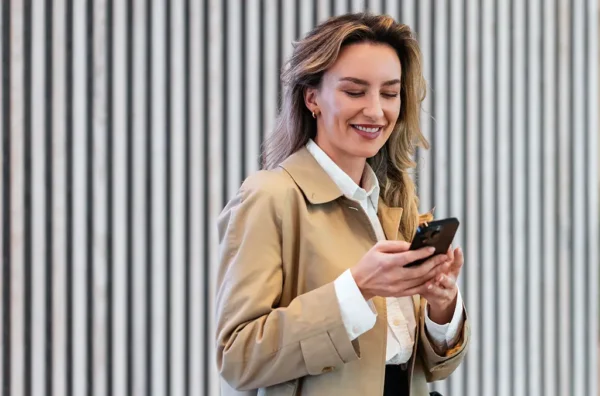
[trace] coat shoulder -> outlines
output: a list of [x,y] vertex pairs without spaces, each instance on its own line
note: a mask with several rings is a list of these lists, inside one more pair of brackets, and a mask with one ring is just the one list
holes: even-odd
[[250,175],[245,179],[239,189],[229,200],[219,215],[217,221],[220,241],[231,234],[233,230],[246,227],[250,224],[257,225],[263,225],[270,220],[276,224],[280,223],[285,204],[288,200],[295,185],[292,179],[282,170],[261,170]]
[[269,170],[261,170],[250,175],[246,178],[242,184],[241,189],[245,191],[251,192],[261,191],[267,194],[280,194],[295,188],[297,187],[293,180],[287,172],[280,168]]

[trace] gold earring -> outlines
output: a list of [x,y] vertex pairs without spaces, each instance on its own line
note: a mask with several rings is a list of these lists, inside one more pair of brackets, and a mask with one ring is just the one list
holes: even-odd
[[316,119],[316,116],[314,111],[312,111],[312,117]]

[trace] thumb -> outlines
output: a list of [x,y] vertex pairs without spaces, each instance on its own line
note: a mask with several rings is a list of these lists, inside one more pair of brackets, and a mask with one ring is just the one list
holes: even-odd
[[462,267],[464,263],[464,257],[462,249],[459,247],[454,250],[454,255],[453,264],[451,268],[451,272],[456,276],[454,277],[458,277],[458,276]]

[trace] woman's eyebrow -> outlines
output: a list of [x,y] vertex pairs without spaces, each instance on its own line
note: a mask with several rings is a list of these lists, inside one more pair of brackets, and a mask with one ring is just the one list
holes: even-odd
[[[344,77],[339,80],[341,81],[347,81],[355,83],[361,85],[369,86],[370,85],[368,81],[353,77]],[[398,84],[401,82],[400,79],[392,79],[394,80],[389,80],[384,82],[382,85],[384,86],[388,86]]]

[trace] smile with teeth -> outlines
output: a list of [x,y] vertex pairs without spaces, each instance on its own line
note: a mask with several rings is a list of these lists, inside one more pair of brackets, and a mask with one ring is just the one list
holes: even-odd
[[355,128],[361,131],[370,133],[374,133],[378,132],[383,128],[379,127],[371,127],[371,128],[358,125],[351,125]]

